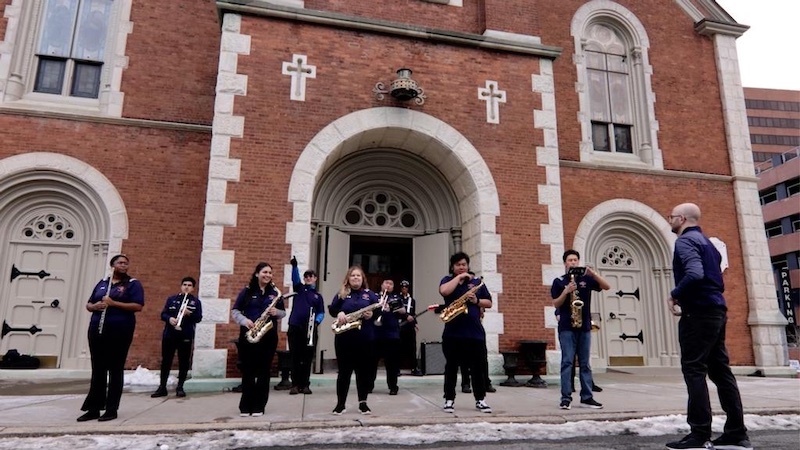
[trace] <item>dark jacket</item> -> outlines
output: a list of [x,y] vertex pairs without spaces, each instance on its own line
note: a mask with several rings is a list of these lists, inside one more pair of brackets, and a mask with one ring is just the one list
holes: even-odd
[[699,226],[686,228],[676,240],[673,261],[673,272],[676,287],[671,291],[671,297],[676,300],[684,312],[692,312],[711,307],[727,308],[723,295],[724,284],[720,267],[721,255],[713,244],[703,233]]

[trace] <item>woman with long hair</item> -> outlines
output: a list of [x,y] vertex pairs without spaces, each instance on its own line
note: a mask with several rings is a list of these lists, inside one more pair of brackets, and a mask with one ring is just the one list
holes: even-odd
[[[144,293],[141,283],[128,275],[129,261],[127,256],[120,254],[110,259],[111,274],[97,283],[86,305],[86,309],[92,313],[88,331],[88,338],[92,371],[89,392],[81,408],[85,413],[76,419],[80,422],[91,420],[107,421],[116,419],[123,389],[124,375],[124,366],[133,337],[136,324],[135,313],[141,311],[144,305]],[[101,409],[106,411],[100,416]]]
[[[374,362],[375,340],[374,320],[377,316],[370,310],[362,314],[362,326],[345,331],[335,336],[335,350],[338,364],[337,389],[337,403],[333,411],[333,415],[339,415],[345,412],[346,401],[353,371],[356,375],[356,383],[360,414],[371,414],[371,410],[367,405],[367,397],[372,384],[372,366]],[[338,325],[346,324],[348,314],[378,303],[378,299],[374,292],[369,291],[363,270],[358,266],[352,266],[348,270],[339,292],[335,295],[329,308],[330,314],[335,317]]]
[[[249,284],[240,292],[232,308],[232,319],[241,326],[237,345],[241,364],[242,382],[241,398],[239,403],[240,417],[250,416],[257,417],[264,414],[269,395],[270,371],[278,340],[278,320],[286,316],[284,303],[273,282],[273,269],[267,262],[259,262],[255,268],[250,278]],[[252,343],[247,340],[247,333],[266,310],[274,325],[258,342]],[[276,298],[278,299],[274,306],[270,307]]]

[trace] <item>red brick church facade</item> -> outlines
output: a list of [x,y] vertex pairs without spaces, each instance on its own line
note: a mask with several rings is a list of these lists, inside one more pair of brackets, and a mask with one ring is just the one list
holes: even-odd
[[[112,253],[125,252],[147,295],[127,365],[157,368],[161,334],[160,309],[185,274],[197,276],[206,319],[198,327],[192,373],[204,377],[236,376],[233,340],[239,330],[229,319],[231,303],[259,260],[272,263],[280,287],[289,289],[290,256],[321,273],[320,289],[329,303],[349,263],[362,263],[371,279],[408,279],[421,306],[437,302],[437,280],[447,272],[447,255],[465,250],[496,300],[484,320],[492,367],[499,371],[501,351],[516,349],[520,340],[545,340],[556,351],[548,285],[563,272],[561,254],[574,247],[612,283],[612,289],[592,299],[601,327],[594,339],[593,364],[596,368],[630,365],[665,367],[679,365],[675,322],[663,304],[672,284],[671,251],[674,238],[663,216],[676,204],[691,200],[703,208],[703,227],[725,254],[726,297],[729,303],[728,342],[733,364],[778,372],[786,365],[786,350],[761,216],[734,40],[746,30],[711,0],[642,1],[414,0],[357,2],[310,0],[167,2],[148,0],[72,0],[74,25],[55,37],[57,2],[5,0],[0,3],[0,244],[3,273],[47,270],[49,277],[0,278],[0,309],[11,327],[42,327],[41,333],[12,332],[0,344],[49,357],[61,368],[88,368],[85,300]],[[420,340],[436,340],[442,325],[430,316],[420,323]],[[323,328],[320,346],[333,359],[332,339]],[[395,98],[390,91],[399,84],[408,98]],[[60,307],[50,307],[53,296],[60,296]]]

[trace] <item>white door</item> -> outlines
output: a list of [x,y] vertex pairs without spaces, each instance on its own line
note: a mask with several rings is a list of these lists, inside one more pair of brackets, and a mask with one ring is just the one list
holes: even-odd
[[[439,304],[443,301],[438,291],[440,279],[448,273],[450,233],[440,233],[431,235],[417,237],[413,238],[413,274],[414,284],[412,288],[412,294],[416,301],[418,313],[423,311],[428,305]],[[441,341],[443,323],[435,313],[429,312],[418,319],[418,326],[417,343]]]
[[641,295],[641,273],[637,270],[613,269],[602,269],[602,276],[612,285],[610,289],[599,294],[601,304],[597,311],[601,311],[602,316],[601,329],[600,333],[604,338],[606,346],[609,366],[636,366],[645,364],[643,327],[644,319]]
[[[350,255],[350,235],[329,227],[325,231],[319,267],[320,271],[318,279],[319,291],[323,297],[327,315],[319,327],[317,353],[324,350],[324,359],[335,359],[334,335],[330,327],[334,320],[327,311],[327,309],[340,287],[349,267]],[[317,371],[321,362],[317,361]]]
[[0,353],[4,354],[9,349],[16,349],[22,354],[31,354],[51,361],[57,367],[60,359],[64,340],[67,308],[74,307],[69,303],[76,301],[72,294],[73,283],[77,266],[78,247],[56,246],[24,244],[11,244],[10,249],[11,259],[6,264],[9,283],[7,290],[8,294],[3,313],[3,336],[0,340]]

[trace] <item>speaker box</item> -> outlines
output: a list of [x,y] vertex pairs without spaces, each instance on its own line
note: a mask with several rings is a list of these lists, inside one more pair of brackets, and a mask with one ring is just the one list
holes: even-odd
[[433,375],[444,374],[445,364],[445,359],[443,353],[441,342],[423,342],[421,345],[421,368],[423,375]]

